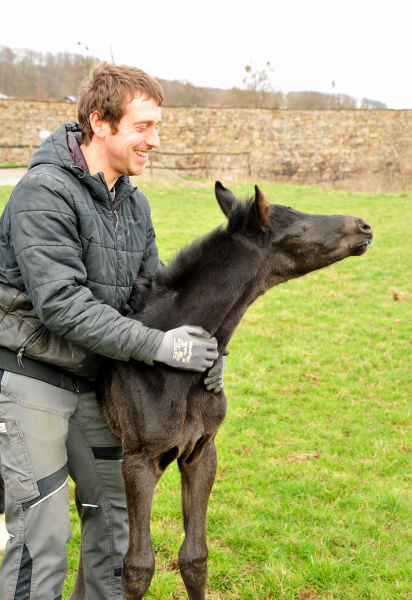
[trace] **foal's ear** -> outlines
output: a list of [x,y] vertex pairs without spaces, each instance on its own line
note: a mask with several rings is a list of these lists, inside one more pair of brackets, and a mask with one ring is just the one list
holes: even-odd
[[235,204],[239,203],[239,201],[230,190],[226,188],[222,185],[220,181],[215,181],[215,192],[216,198],[222,210],[227,218],[232,208]]
[[266,230],[271,225],[268,213],[269,213],[269,203],[266,197],[259,189],[257,185],[255,185],[255,198],[249,209],[248,213],[246,217],[245,224],[246,228],[257,228],[262,230]]

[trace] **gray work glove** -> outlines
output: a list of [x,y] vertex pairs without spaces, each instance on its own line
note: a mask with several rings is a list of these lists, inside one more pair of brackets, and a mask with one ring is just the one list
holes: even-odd
[[218,344],[216,339],[210,337],[210,334],[200,327],[186,325],[166,332],[162,341],[155,355],[154,360],[164,363],[174,368],[200,372],[204,372],[208,368],[212,367],[213,363],[219,356],[217,349]]
[[223,387],[223,377],[226,359],[226,356],[221,356],[216,362],[214,366],[208,371],[208,377],[204,379],[204,383],[206,386],[206,390],[210,391],[213,390],[215,394],[219,393]]

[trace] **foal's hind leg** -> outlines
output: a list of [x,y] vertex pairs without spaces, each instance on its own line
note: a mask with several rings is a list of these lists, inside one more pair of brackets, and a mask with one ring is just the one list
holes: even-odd
[[179,565],[183,580],[190,600],[206,600],[206,586],[208,573],[207,566],[207,560],[208,552],[206,540],[206,515],[208,502],[216,472],[217,456],[216,449],[213,439],[203,440],[186,460],[179,460],[182,482],[182,498],[185,534],[185,538],[179,552]]

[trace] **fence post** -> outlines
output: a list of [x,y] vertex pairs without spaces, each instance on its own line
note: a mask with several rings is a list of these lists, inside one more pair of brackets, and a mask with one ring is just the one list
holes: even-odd
[[206,179],[208,179],[208,155],[209,154],[205,153],[205,171]]
[[248,156],[248,174],[250,178],[251,176],[251,154],[249,151]]
[[150,169],[151,179],[153,179],[153,161],[151,153],[149,153],[149,161]]

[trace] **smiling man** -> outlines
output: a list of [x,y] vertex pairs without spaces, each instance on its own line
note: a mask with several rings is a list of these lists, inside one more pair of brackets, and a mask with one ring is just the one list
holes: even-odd
[[[161,118],[162,88],[151,76],[134,67],[110,65],[104,62],[97,65],[81,85],[78,106],[79,123],[64,123],[34,152],[28,171],[13,191],[0,222],[0,434],[1,470],[6,486],[6,522],[9,536],[0,577],[0,597],[5,600],[60,599],[67,567],[66,544],[70,536],[68,474],[76,481],[83,510],[83,566],[88,600],[120,600],[122,561],[128,545],[127,513],[121,467],[122,443],[105,424],[99,412],[94,386],[102,356],[120,360],[159,361],[176,368],[202,372],[211,367],[218,356],[216,340],[199,327],[185,325],[168,332],[147,328],[140,322],[123,316],[136,277],[155,277],[160,264],[147,197],[130,183],[129,177],[143,173],[150,149],[159,147],[158,128]],[[183,364],[173,357],[173,347],[178,340],[185,340],[192,346],[191,360]],[[217,363],[204,381],[208,390],[221,390],[223,366]]]
[[110,190],[118,178],[123,175],[134,176],[140,175],[144,171],[149,151],[159,146],[158,127],[161,121],[161,109],[156,99],[143,96],[136,96],[125,105],[125,113],[120,121],[113,130],[110,122],[104,119],[99,111],[93,110],[85,124],[85,128],[91,128],[93,136],[87,146],[86,137],[80,147],[88,165],[91,171],[100,170],[104,172],[107,185]]

